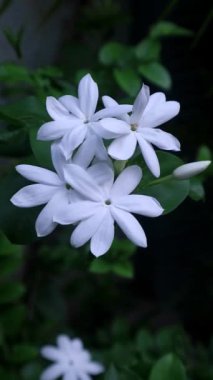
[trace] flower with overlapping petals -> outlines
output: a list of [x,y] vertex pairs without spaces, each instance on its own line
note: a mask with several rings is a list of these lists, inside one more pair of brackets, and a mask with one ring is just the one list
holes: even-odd
[[152,217],[156,217],[162,214],[163,210],[160,204],[155,198],[144,195],[131,194],[141,181],[142,175],[141,169],[136,165],[128,167],[122,171],[114,183],[114,172],[110,166],[103,163],[98,163],[90,167],[86,171],[80,167],[75,165],[69,165],[69,171],[65,171],[65,180],[78,192],[85,198],[69,205],[65,209],[63,206],[54,218],[55,221],[61,224],[67,224],[78,223],[71,236],[71,244],[76,247],[80,247],[91,239],[90,246],[91,252],[97,257],[106,253],[110,248],[114,238],[114,223],[115,221],[127,237],[138,246],[147,247],[147,240],[143,229],[132,213]]
[[120,115],[125,112],[131,112],[132,106],[128,105],[115,105],[95,112],[97,105],[99,93],[97,85],[89,73],[80,80],[78,88],[78,98],[71,95],[66,95],[59,98],[58,100],[53,97],[48,97],[46,103],[47,111],[53,120],[42,125],[38,132],[37,138],[40,140],[48,140],[52,141],[60,139],[60,145],[66,159],[70,158],[72,152],[82,144],[85,139],[88,140],[85,146],[85,151],[91,151],[91,154],[101,159],[106,159],[107,155],[103,142],[99,135],[99,121],[104,118],[109,117],[115,117]]
[[60,377],[64,380],[91,380],[93,375],[98,375],[104,371],[103,365],[97,362],[92,361],[90,353],[84,349],[82,341],[79,339],[71,339],[67,336],[63,335],[57,336],[57,347],[53,346],[44,346],[41,350],[41,355],[45,358],[54,362],[56,362],[48,367],[41,375],[40,380],[55,380]]
[[[119,120],[115,118],[106,118],[101,121],[101,133],[103,138],[110,139],[114,139],[108,148],[108,152],[111,157],[118,160],[126,160],[132,157],[138,144],[145,161],[148,167],[155,177],[159,177],[160,173],[160,168],[158,159],[152,144],[161,149],[179,151],[180,149],[180,143],[174,136],[155,127],[157,127],[166,122],[178,114],[180,107],[179,103],[175,101],[166,101],[165,95],[160,92],[155,93],[150,96],[149,87],[144,84],[134,103],[131,116],[125,114],[120,117]],[[113,99],[107,96],[102,99],[106,107],[116,106],[117,102]]]
[[[26,208],[46,204],[37,217],[35,225],[37,236],[41,237],[49,234],[56,228],[57,223],[53,221],[53,217],[62,206],[66,207],[70,202],[75,201],[78,196],[76,192],[67,185],[64,175],[64,170],[68,170],[69,166],[62,153],[58,144],[54,143],[51,147],[51,155],[54,168],[55,168],[56,172],[43,168],[31,165],[17,165],[16,168],[17,172],[27,179],[37,183],[26,186],[21,189],[11,198],[11,202],[16,206]],[[87,156],[85,152],[80,149],[72,158],[72,163],[86,168],[91,163],[91,156],[88,151]]]

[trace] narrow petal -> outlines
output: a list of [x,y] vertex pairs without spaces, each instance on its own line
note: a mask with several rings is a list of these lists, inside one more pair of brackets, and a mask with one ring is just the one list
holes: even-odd
[[65,182],[64,177],[64,168],[67,163],[67,161],[64,156],[61,150],[60,146],[60,142],[56,142],[52,144],[51,145],[51,156],[53,165],[58,175],[62,182]]
[[83,124],[71,129],[70,132],[65,135],[62,139],[60,146],[64,155],[66,159],[69,159],[70,158],[72,153],[83,141],[86,135],[87,131],[87,130],[84,124]]
[[112,142],[109,147],[108,150],[109,155],[113,158],[119,160],[127,160],[132,157],[134,153],[136,148],[137,142],[136,136],[134,132],[130,132],[129,134],[121,137],[119,137]]
[[[106,108],[113,107],[118,105],[120,104],[111,97],[109,96],[103,96],[102,99],[103,103]],[[119,119],[126,121],[128,124],[130,120],[130,117],[126,112],[125,114],[119,115]],[[131,107],[131,111],[132,111],[132,107],[134,106],[131,105],[127,105]]]
[[141,195],[133,194],[135,195],[129,195],[123,196],[117,199],[115,203],[115,206],[130,212],[150,217],[155,217],[159,216],[163,213],[163,209],[158,201],[154,198],[149,196]]
[[124,169],[121,173],[117,178],[112,187],[111,196],[112,200],[117,199],[122,196],[130,194],[138,185],[140,183],[142,176],[142,171],[140,167],[136,165],[132,165]]
[[[174,101],[163,101],[165,102],[161,102],[157,103],[155,106],[148,105],[145,110],[142,116],[139,124],[145,128],[153,128],[159,126],[164,123],[176,116],[179,112],[180,108],[180,104],[178,102]],[[162,101],[162,95],[158,96]],[[151,99],[153,95],[149,98]],[[155,103],[154,101],[151,103]]]
[[66,95],[61,97],[60,96],[59,100],[69,112],[78,118],[82,119],[83,121],[85,118],[85,117],[83,113],[80,108],[80,104],[78,99],[75,97],[71,95]]
[[67,183],[71,185],[71,187],[77,191],[84,196],[91,200],[97,201],[103,199],[102,193],[100,188],[95,184],[93,178],[88,174],[86,170],[77,165],[69,164],[65,165],[64,176]]
[[124,121],[113,118],[106,118],[100,121],[100,129],[99,134],[104,138],[109,139],[129,134],[130,130],[130,126],[125,122]]
[[147,85],[143,85],[138,95],[137,96],[135,101],[133,105],[132,114],[130,118],[131,125],[139,122],[144,111],[148,103],[150,95],[150,91],[148,86]]
[[40,182],[38,183],[49,185],[53,185],[57,186],[62,184],[62,182],[60,179],[57,174],[51,171],[40,167],[29,165],[20,165],[16,166],[16,171],[24,177],[31,181],[36,182]]
[[111,206],[111,212],[113,217],[123,232],[128,238],[130,240],[135,244],[142,247],[147,247],[147,240],[144,231],[139,223],[135,217],[128,212],[125,211],[115,207]]
[[56,214],[55,212],[54,221],[59,223],[63,225],[67,225],[75,223],[85,219],[93,215],[94,215],[94,213],[98,212],[100,208],[100,204],[90,201],[78,201],[76,202],[71,204],[60,208]]
[[90,74],[86,74],[81,80],[78,87],[78,93],[80,105],[80,107],[82,111],[85,115],[88,120],[90,120],[90,119],[94,113],[97,105],[98,99],[98,87],[97,85],[92,78]]
[[70,355],[72,352],[72,342],[70,338],[68,336],[64,335],[59,335],[57,338],[57,344],[60,350],[66,355]]
[[90,362],[86,364],[85,368],[86,372],[87,372],[92,375],[97,375],[103,372],[104,372],[104,366],[101,364],[97,362],[93,361],[94,362]]
[[140,133],[137,133],[137,137],[140,148],[144,159],[148,167],[152,173],[155,177],[159,177],[160,175],[160,167],[158,159],[156,154],[153,148],[150,143],[145,140]]
[[52,117],[53,120],[59,120],[62,118],[70,117],[69,116],[69,112],[58,100],[51,96],[48,96],[46,100],[46,106],[48,114]]
[[78,338],[74,338],[74,340],[73,338],[71,342],[72,344],[72,349],[75,351],[81,351],[82,354],[86,352],[87,354],[87,351],[83,350],[83,344],[82,340]]
[[114,172],[111,166],[106,163],[97,163],[88,168],[87,171],[89,174],[100,187],[106,197],[108,197],[111,190],[112,185],[114,181]]
[[95,135],[87,135],[83,143],[81,144],[76,152],[72,158],[73,165],[74,164],[78,165],[84,168],[86,168],[89,166],[93,159],[95,155],[97,139]]
[[79,124],[79,120],[77,119],[75,120],[68,120],[70,121],[61,120],[48,122],[42,125],[38,131],[37,135],[37,139],[40,140],[44,141],[55,140],[61,138],[75,126]]
[[42,357],[46,358],[46,359],[54,361],[58,361],[63,362],[66,358],[66,357],[62,351],[57,348],[53,346],[49,345],[42,347],[41,352]]
[[140,133],[141,131],[142,136],[149,142],[161,149],[179,151],[180,149],[180,143],[177,138],[172,135],[172,134],[165,132],[160,129],[146,128],[141,128]]
[[66,189],[61,189],[63,190],[60,190],[56,193],[42,210],[38,216],[35,225],[38,238],[39,237],[46,236],[48,235],[56,228],[57,224],[53,219],[54,215],[56,214],[58,209],[65,208],[68,203],[68,198],[66,194]]
[[56,192],[58,188],[59,187],[40,184],[34,184],[25,187],[21,189],[11,198],[11,202],[16,206],[25,208],[30,207],[32,207],[44,204],[48,202]]
[[87,219],[80,222],[78,226],[75,229],[71,236],[71,245],[72,245],[77,248],[83,245],[88,241],[90,240],[97,230],[103,219],[105,215],[106,211],[106,207],[102,207],[99,211],[92,216]]
[[67,371],[63,377],[63,380],[79,380],[79,378],[74,367],[72,366],[71,365],[69,370],[67,370]]
[[101,138],[98,136],[96,136],[95,151],[95,158],[100,161],[104,161],[108,162],[109,165],[111,161],[108,155],[107,149],[106,148],[103,142],[102,138]]
[[98,257],[106,253],[110,248],[112,244],[114,237],[114,221],[110,213],[111,212],[106,212],[105,216],[100,225],[95,233],[92,237],[90,246],[91,252],[92,253],[97,257]]
[[45,370],[43,371],[41,375],[40,380],[54,380],[63,375],[65,371],[65,368],[63,364],[54,364],[50,366]]
[[104,118],[118,117],[119,116],[128,113],[132,111],[132,106],[130,105],[119,105],[119,104],[101,110],[95,113],[93,117],[92,118],[93,121],[97,121]]

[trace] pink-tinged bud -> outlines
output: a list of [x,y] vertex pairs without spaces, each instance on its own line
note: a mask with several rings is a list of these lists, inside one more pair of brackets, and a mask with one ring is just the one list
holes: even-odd
[[181,180],[188,179],[199,174],[205,170],[206,170],[209,165],[210,165],[211,161],[197,161],[199,162],[194,162],[182,165],[174,170],[173,172],[173,176],[177,179]]

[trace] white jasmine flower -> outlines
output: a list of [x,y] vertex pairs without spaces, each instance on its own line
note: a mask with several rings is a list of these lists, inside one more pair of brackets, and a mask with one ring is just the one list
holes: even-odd
[[79,339],[71,339],[67,336],[63,335],[57,336],[57,347],[53,346],[44,346],[41,350],[41,355],[45,358],[49,360],[56,362],[48,367],[41,375],[40,380],[54,380],[60,377],[64,380],[90,380],[92,379],[91,375],[98,375],[104,371],[104,367],[99,363],[92,361],[90,353],[84,349],[82,341]]
[[61,209],[53,219],[60,224],[70,224],[79,222],[71,236],[71,244],[76,247],[80,247],[91,239],[90,246],[91,252],[96,256],[102,255],[108,251],[114,239],[114,222],[116,222],[127,237],[138,246],[147,247],[147,240],[143,229],[137,220],[131,213],[152,217],[156,217],[162,214],[163,210],[158,201],[150,196],[130,194],[138,185],[142,177],[142,170],[137,166],[131,166],[124,169],[114,182],[114,173],[111,167],[103,163],[100,163],[93,166],[86,171],[80,167],[75,165],[69,165],[69,171],[65,171],[65,178],[67,182],[71,184],[73,188],[84,196],[85,200],[80,200]]
[[93,135],[93,142],[89,141],[87,148],[93,153],[93,156],[97,155],[99,157],[101,154],[101,160],[106,155],[104,146],[102,140],[98,134],[99,124],[100,120],[107,117],[116,117],[122,113],[131,111],[132,107],[128,105],[117,105],[95,112],[97,105],[99,93],[97,84],[96,84],[89,73],[80,80],[78,88],[78,98],[70,95],[66,95],[59,98],[58,100],[53,97],[48,97],[46,103],[47,110],[53,121],[43,124],[38,132],[37,138],[40,140],[61,140],[61,148],[67,160],[70,157],[73,150],[80,146],[84,140]]
[[188,179],[201,173],[202,172],[207,169],[207,168],[211,163],[211,161],[196,161],[198,162],[194,162],[182,165],[174,170],[173,172],[173,176],[177,179],[181,180]]
[[[37,206],[44,204],[46,205],[39,214],[36,220],[35,226],[37,234],[40,237],[50,234],[56,227],[57,223],[53,221],[53,216],[62,206],[66,207],[71,201],[75,201],[78,196],[67,184],[64,175],[64,169],[68,169],[67,162],[62,154],[60,149],[57,143],[51,145],[51,155],[53,164],[56,172],[32,165],[20,165],[16,166],[17,172],[27,179],[37,183],[26,186],[18,191],[11,199],[11,202],[16,206],[25,208]],[[81,150],[73,157],[72,162],[87,168],[91,160],[91,155],[82,155]]]
[[[160,125],[166,122],[178,114],[180,107],[179,103],[175,101],[166,101],[165,95],[160,92],[155,93],[150,96],[149,87],[144,84],[134,103],[131,116],[125,114],[118,118],[121,120],[114,118],[106,118],[101,121],[101,133],[103,138],[110,139],[114,139],[108,148],[108,152],[111,157],[118,160],[126,160],[132,157],[138,144],[145,161],[150,170],[154,176],[159,177],[160,173],[160,168],[157,156],[152,146],[152,144],[161,149],[168,150],[172,150],[176,151],[180,150],[180,143],[173,135],[156,128]],[[103,97],[103,102],[107,108],[117,104],[111,97]]]

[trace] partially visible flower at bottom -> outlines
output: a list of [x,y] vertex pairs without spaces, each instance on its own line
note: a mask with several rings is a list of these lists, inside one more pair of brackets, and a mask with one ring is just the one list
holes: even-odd
[[57,338],[57,346],[44,346],[41,350],[41,355],[46,359],[56,362],[43,371],[40,377],[40,380],[55,380],[60,377],[64,380],[90,380],[92,379],[91,375],[97,375],[104,372],[104,368],[102,364],[92,361],[90,353],[84,349],[82,341],[79,339],[71,339],[65,335],[59,335]]

